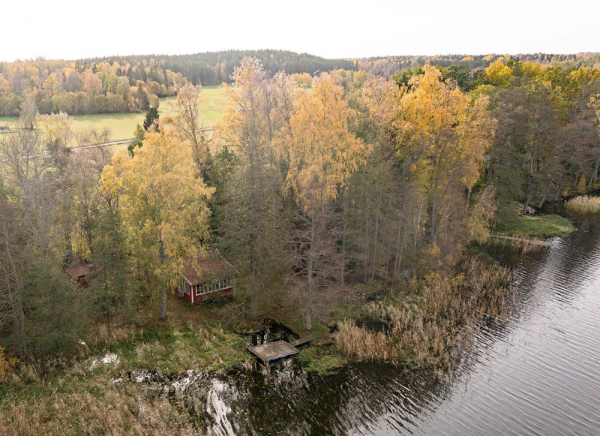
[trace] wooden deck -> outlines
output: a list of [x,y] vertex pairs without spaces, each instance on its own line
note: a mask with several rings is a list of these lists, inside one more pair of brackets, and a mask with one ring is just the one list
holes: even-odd
[[316,339],[318,338],[318,335],[316,334],[313,334],[309,335],[291,342],[291,345],[295,347],[306,343]]
[[290,343],[282,340],[270,343],[266,343],[261,345],[253,346],[248,347],[248,350],[258,357],[265,363],[297,354],[300,351],[295,347],[317,339],[317,334],[312,334],[296,340]]
[[297,354],[299,350],[289,343],[285,341],[275,341],[277,342],[268,343],[256,346],[248,347],[248,350],[254,354],[264,362],[266,363],[275,360],[289,356]]

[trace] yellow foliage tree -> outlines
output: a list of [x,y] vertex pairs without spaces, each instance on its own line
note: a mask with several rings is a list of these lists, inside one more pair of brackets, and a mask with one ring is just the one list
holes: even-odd
[[302,211],[307,224],[306,241],[305,266],[307,278],[306,287],[306,328],[312,329],[311,304],[316,292],[319,269],[319,259],[324,257],[318,251],[320,247],[326,247],[322,240],[326,236],[325,223],[328,203],[335,198],[347,182],[349,176],[366,160],[367,148],[364,143],[349,131],[349,122],[357,116],[343,97],[343,88],[335,83],[334,79],[328,75],[322,75],[313,81],[313,92],[299,91],[295,111],[290,118],[290,134],[287,140],[287,149],[289,154],[290,166],[286,181],[288,191],[294,195]]
[[58,114],[42,115],[38,115],[36,120],[41,136],[43,142],[50,147],[63,148],[67,147],[72,135],[72,129],[73,119],[69,117],[66,113],[61,112]]
[[197,177],[198,172],[193,160],[193,150],[188,141],[181,142],[171,126],[162,126],[160,132],[148,132],[141,148],[136,148],[132,159],[123,149],[113,157],[113,166],[105,166],[102,176],[104,194],[117,199],[127,231],[131,249],[141,267],[150,272],[153,285],[162,291],[161,319],[166,317],[166,289],[175,286],[186,259],[200,251],[202,243],[208,239],[208,220],[210,213],[208,202],[214,190],[206,186],[203,180]]
[[304,211],[317,211],[324,203],[335,198],[340,187],[344,186],[349,176],[365,160],[367,148],[348,128],[348,124],[356,117],[355,111],[349,107],[347,102],[343,97],[343,90],[329,75],[323,75],[316,79],[312,93],[299,92],[295,111],[290,120],[291,133],[288,139],[288,149],[290,161],[290,167],[286,182],[288,189],[293,189],[301,206]]
[[442,215],[448,216],[448,198],[451,192],[460,192],[460,186],[467,188],[469,193],[479,177],[486,150],[490,147],[495,129],[495,123],[488,111],[488,97],[482,94],[474,101],[457,87],[442,82],[441,73],[434,67],[425,65],[425,74],[413,77],[410,83],[410,89],[405,90],[400,102],[400,128],[406,140],[399,151],[405,159],[409,157],[416,161],[412,165],[414,176],[422,179],[431,198],[430,232],[432,241],[436,239],[437,227]]
[[173,111],[172,118],[173,123],[181,137],[190,141],[193,151],[194,160],[203,178],[207,178],[206,177],[211,158],[208,141],[201,128],[199,121],[202,90],[201,85],[194,85],[188,83],[177,90],[177,98],[171,105]]
[[0,97],[8,96],[10,93],[11,87],[10,89],[10,84],[4,77],[0,72]]
[[57,92],[59,88],[60,84],[57,77],[55,73],[51,73],[48,77],[44,82],[42,87],[47,90],[51,98],[52,97],[57,93]]
[[506,87],[510,86],[513,80],[513,72],[512,68],[508,66],[500,59],[499,59],[489,65],[485,70],[486,75],[488,79],[489,83],[495,86]]
[[[283,244],[278,229],[284,228],[286,220],[281,208],[282,163],[285,159],[282,144],[288,129],[290,114],[293,108],[293,95],[297,86],[286,74],[280,73],[271,78],[264,69],[260,61],[254,58],[244,58],[232,75],[234,86],[224,86],[223,91],[230,103],[217,127],[219,139],[235,153],[236,161],[231,176],[225,187],[224,194],[228,200],[227,213],[223,215],[222,228],[223,242],[235,240],[239,248],[237,261],[242,270],[248,268],[250,275],[249,291],[251,312],[256,314],[259,297],[259,280],[272,278],[274,272],[280,270],[273,258],[283,259]],[[244,216],[243,220],[233,218]],[[279,257],[272,253],[280,253]]]

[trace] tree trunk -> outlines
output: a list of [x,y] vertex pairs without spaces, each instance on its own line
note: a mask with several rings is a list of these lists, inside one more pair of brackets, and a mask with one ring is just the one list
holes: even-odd
[[470,186],[468,189],[468,193],[466,202],[465,213],[465,217],[469,216],[468,215],[471,199],[472,192],[472,188]]
[[437,195],[437,191],[439,180],[439,175],[441,163],[441,155],[438,160],[434,184],[433,195],[432,200],[431,223],[431,231],[430,235],[432,242],[435,241],[436,233],[436,219],[437,213],[436,209],[437,205],[436,203]]
[[420,220],[425,197],[423,197],[421,201],[417,218],[416,229],[414,244],[415,251],[417,248],[417,244],[419,239],[420,233]]
[[256,236],[253,232],[250,235],[250,249],[251,271],[251,292],[250,311],[252,315],[256,315],[258,311],[258,305],[256,291],[257,286],[256,285],[257,272],[256,263]]
[[256,198],[256,179],[255,181],[256,172],[255,151],[257,147],[255,145],[250,151],[250,173],[252,214],[251,219],[252,226],[250,235],[250,256],[251,278],[250,303],[250,313],[255,316],[258,311],[258,307],[256,291],[256,279],[257,275],[256,258],[257,235],[254,230],[257,228],[257,217],[258,213],[256,209],[258,206]]
[[[25,356],[27,353],[27,338],[25,324],[25,317],[22,297],[23,287],[22,281],[11,253],[9,237],[9,228],[7,222],[3,221],[2,232],[4,236],[4,251],[10,265],[8,269],[0,262],[6,277],[6,283],[8,290],[13,318],[17,327],[17,342],[20,353]],[[15,282],[15,288],[11,287],[11,282],[9,269],[11,271]]]
[[[167,290],[165,286],[162,291],[162,298],[160,314],[160,319],[165,319],[167,315]],[[164,244],[162,238],[162,234],[159,237],[159,253],[161,265],[164,264],[165,260]]]
[[588,184],[588,191],[590,190],[593,184],[596,180],[597,179],[598,171],[600,163],[600,156],[597,157],[594,168]]
[[561,191],[564,179],[564,174],[561,174],[561,176],[557,189],[553,202],[554,202],[558,201]]
[[381,205],[383,193],[383,182],[381,182],[381,186],[378,200],[376,214],[374,231],[373,246],[373,258],[371,266],[372,271],[371,274],[371,279],[374,279],[376,267],[377,257],[377,249],[379,245],[378,243],[379,233],[379,225],[381,213]]
[[342,243],[341,270],[341,284],[344,285],[345,283],[345,275],[346,253],[346,240],[347,218],[347,189],[344,189],[343,196],[343,204],[342,202],[343,213],[342,222],[343,220]]
[[305,325],[306,329],[311,330],[312,328],[312,318],[311,314],[312,306],[312,299],[314,284],[314,271],[315,231],[316,233],[315,224],[315,219],[314,214],[311,218],[310,243],[308,263],[307,270],[307,295],[305,313]]
[[160,316],[161,319],[165,319],[167,315],[167,292],[166,288],[163,288],[162,293],[162,298]]
[[538,209],[541,209],[544,203],[548,193],[553,183],[553,182],[555,174],[554,172],[551,177],[551,179],[545,190],[539,203],[538,204]]
[[523,215],[526,215],[532,195],[533,195],[533,176],[529,174],[525,201],[523,207]]

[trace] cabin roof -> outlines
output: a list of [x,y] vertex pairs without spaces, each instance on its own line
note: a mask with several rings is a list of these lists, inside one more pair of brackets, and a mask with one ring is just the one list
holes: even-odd
[[183,276],[193,285],[204,283],[209,283],[232,277],[238,275],[238,271],[221,255],[219,251],[215,250],[205,251],[199,254],[195,257],[187,262],[184,268]]
[[88,275],[91,271],[92,266],[93,268],[93,264],[83,264],[76,266],[69,269],[68,272],[71,277],[77,278],[82,277]]

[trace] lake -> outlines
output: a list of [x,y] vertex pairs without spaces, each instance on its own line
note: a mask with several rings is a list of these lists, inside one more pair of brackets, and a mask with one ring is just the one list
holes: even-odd
[[158,392],[165,392],[194,415],[202,432],[217,435],[260,435],[273,434],[296,435],[520,435],[600,435],[600,228],[584,223],[579,231],[567,238],[554,240],[551,247],[543,251],[522,256],[504,253],[503,260],[516,268],[516,278],[510,291],[509,316],[500,322],[490,321],[475,330],[472,350],[463,356],[456,372],[448,380],[440,379],[425,371],[411,371],[388,364],[353,364],[332,375],[324,376],[308,373],[293,359],[287,359],[256,371],[244,371],[216,377],[190,372],[186,376],[168,382],[153,374],[141,378]]

